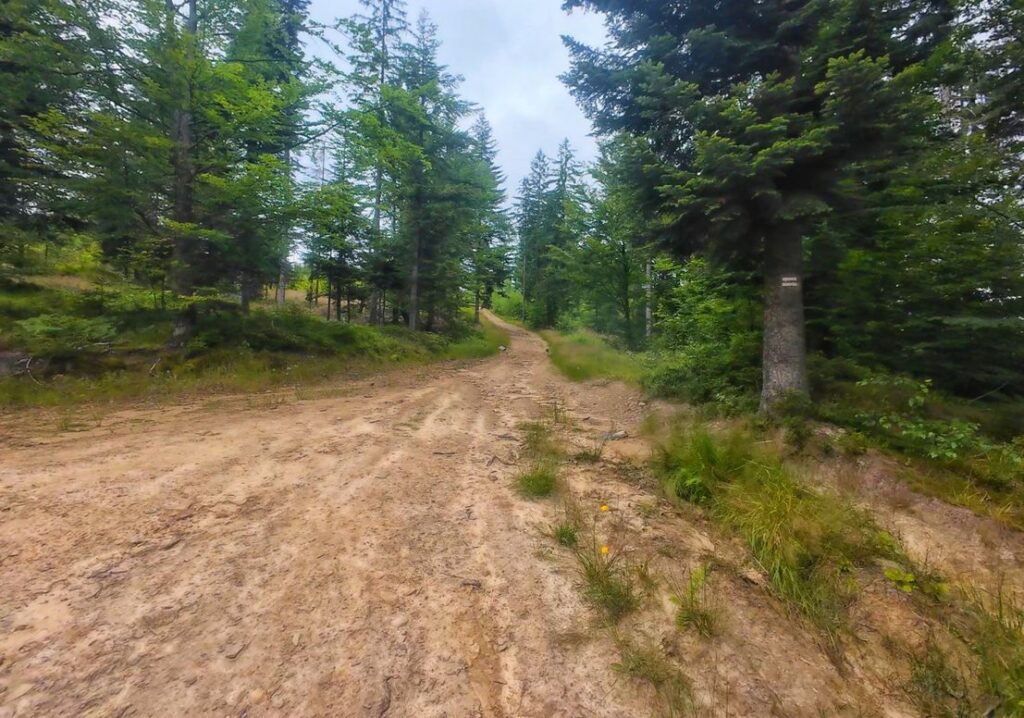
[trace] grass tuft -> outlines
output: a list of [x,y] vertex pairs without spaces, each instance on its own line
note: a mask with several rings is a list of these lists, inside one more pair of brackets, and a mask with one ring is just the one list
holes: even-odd
[[552,528],[552,535],[558,544],[565,547],[574,548],[578,545],[579,539],[579,530],[577,526],[568,522],[563,522],[556,525]]
[[921,715],[945,718],[966,718],[977,713],[973,708],[970,694],[964,673],[954,665],[953,657],[930,635],[922,649],[912,652],[908,656],[910,667],[910,679],[906,687],[908,696]]
[[545,424],[538,422],[525,422],[519,427],[523,434],[523,457],[529,461],[529,468],[517,475],[515,481],[517,490],[521,496],[534,499],[547,497],[555,493],[559,487],[558,466],[562,456],[561,449],[550,428]]
[[709,638],[717,634],[717,626],[718,614],[716,609],[710,605],[708,598],[707,582],[711,569],[710,564],[702,564],[690,572],[685,591],[678,593],[672,598],[679,606],[676,616],[676,625],[681,629],[692,629],[705,638]]
[[650,685],[657,694],[660,714],[671,718],[689,714],[692,704],[690,681],[678,666],[674,664],[661,648],[653,645],[639,645],[619,640],[620,661],[612,666],[619,673]]
[[548,497],[556,491],[558,483],[558,476],[554,468],[548,465],[540,465],[516,476],[516,487],[522,497],[535,499]]
[[606,547],[599,547],[595,541],[588,546],[580,547],[576,553],[585,586],[584,594],[590,603],[600,610],[611,623],[615,623],[638,607],[642,597],[637,585],[637,577],[633,568],[618,555],[608,551]]
[[1024,608],[1019,597],[1008,592],[1001,585],[991,594],[984,594],[975,589],[966,589],[960,624],[956,630],[965,640],[978,661],[976,673],[980,691],[999,706],[996,715],[1024,717]]

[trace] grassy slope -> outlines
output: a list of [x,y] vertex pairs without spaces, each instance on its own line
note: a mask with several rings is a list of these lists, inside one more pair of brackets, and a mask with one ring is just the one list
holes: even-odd
[[641,382],[643,367],[637,355],[613,347],[603,337],[589,330],[579,330],[569,333],[565,333],[552,330],[543,330],[541,335],[548,344],[552,361],[559,370],[568,377],[576,381],[595,378],[614,379],[637,385]]
[[[35,281],[0,284],[0,349],[51,358],[48,370],[45,359],[33,359],[33,375],[0,377],[0,407],[53,406],[131,398],[171,396],[194,392],[249,392],[324,380],[341,375],[354,376],[398,366],[441,360],[478,358],[492,354],[510,341],[506,333],[485,321],[480,329],[462,327],[455,338],[391,327],[378,328],[325,321],[296,306],[256,311],[245,318],[228,307],[202,313],[195,337],[184,350],[165,349],[171,334],[172,309],[160,309],[155,297],[130,287],[115,287],[99,292],[65,282]],[[73,333],[97,324],[114,334],[91,350],[67,352],[58,345],[85,343]],[[55,333],[33,328],[33,321],[56,326]],[[60,325],[67,317],[79,324]]]
[[[883,395],[878,390],[849,379],[842,382],[833,381],[816,392],[822,395],[814,419],[845,428],[845,432],[818,449],[829,452],[837,449],[854,455],[870,449],[890,456],[899,463],[898,472],[905,482],[919,492],[991,517],[1013,528],[1024,529],[1024,468],[1020,461],[1020,438],[1016,446],[992,442],[964,446],[961,456],[935,459],[924,453],[940,439],[925,441],[919,446],[904,446],[899,433],[877,429],[872,433],[863,431],[864,417],[876,418],[906,404],[906,397],[892,390]],[[644,379],[655,367],[650,358],[615,348],[599,335],[586,330],[567,333],[545,329],[541,334],[550,347],[552,363],[567,377],[577,381],[595,378],[616,379],[636,385],[644,385]],[[1019,409],[1019,403],[1007,403],[999,410],[981,410],[963,401],[933,395],[922,410],[936,415],[935,423],[926,428],[940,431],[947,421],[970,421],[982,427],[982,439],[989,424],[999,426],[998,434],[1013,433],[1002,426],[1020,422],[1015,415],[1008,419],[1003,416]],[[785,421],[788,434],[813,435],[813,426],[807,420],[795,417]],[[715,406],[709,406],[710,413],[715,413]]]

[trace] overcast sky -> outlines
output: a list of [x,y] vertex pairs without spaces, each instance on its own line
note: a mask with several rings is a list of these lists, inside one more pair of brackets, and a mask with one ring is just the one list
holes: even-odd
[[[568,138],[582,160],[594,159],[596,149],[589,123],[557,76],[569,68],[568,53],[560,39],[565,33],[589,44],[600,44],[605,36],[601,16],[576,11],[571,14],[561,11],[561,0],[408,0],[409,20],[413,23],[423,7],[439,27],[442,61],[453,72],[464,77],[460,95],[482,107],[493,126],[499,147],[498,160],[507,176],[506,188],[512,197],[538,148],[552,155],[563,138]],[[325,22],[359,11],[357,0],[313,0],[309,11],[314,20]]]

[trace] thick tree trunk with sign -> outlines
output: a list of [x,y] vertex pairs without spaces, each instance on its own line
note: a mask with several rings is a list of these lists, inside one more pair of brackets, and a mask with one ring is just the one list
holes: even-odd
[[782,399],[793,396],[805,396],[809,393],[802,286],[802,232],[798,226],[789,226],[765,238],[764,265],[764,297],[763,380],[760,406],[761,412],[771,412]]

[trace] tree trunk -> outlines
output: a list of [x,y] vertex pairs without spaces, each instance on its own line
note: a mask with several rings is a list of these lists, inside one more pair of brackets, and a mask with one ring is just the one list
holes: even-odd
[[247,315],[250,313],[250,308],[251,300],[258,296],[259,292],[259,280],[247,273],[243,273],[241,280],[240,294],[242,314]]
[[634,327],[632,323],[632,307],[630,299],[630,293],[632,281],[631,264],[628,248],[624,242],[620,242],[618,246],[621,272],[619,276],[619,284],[618,289],[620,310],[622,314],[624,333],[627,346],[631,349],[635,349]]
[[[193,169],[192,102],[192,88],[190,79],[183,83],[184,93],[178,100],[178,105],[173,111],[171,132],[172,136],[173,203],[172,216],[175,221],[186,225],[193,221],[193,193],[194,173]],[[191,236],[175,230],[172,247],[171,285],[174,292],[187,297],[193,293]],[[192,58],[198,25],[197,0],[189,0],[185,28],[187,39],[187,57]],[[165,0],[167,12],[173,16],[179,10],[171,0]]]
[[420,259],[420,246],[418,232],[415,242],[413,266],[410,273],[410,293],[409,316],[408,325],[410,329],[417,330],[418,310],[418,302]]
[[646,294],[645,313],[645,336],[649,341],[652,336],[653,326],[652,316],[653,300],[653,261],[649,258],[646,264],[646,281],[645,290]]
[[[178,105],[173,111],[171,133],[172,146],[173,194],[172,218],[179,223],[188,224],[193,221],[194,184],[192,118],[192,93],[191,78],[184,82],[184,93],[178,100]],[[179,230],[175,231],[172,242],[170,279],[172,290],[180,296],[191,296],[194,291],[192,236]],[[194,331],[196,320],[196,312],[194,304],[189,304],[185,311],[179,312],[175,318],[172,332],[171,347],[185,346]],[[187,37],[187,57],[191,59],[195,46],[198,23],[197,0],[188,0],[185,30]],[[171,0],[165,0],[167,12],[173,15],[179,11]]]
[[371,290],[367,303],[369,310],[368,322],[370,326],[378,324],[379,320],[379,303],[378,299],[379,293],[378,289],[375,288]]
[[475,288],[474,319],[475,324],[480,324],[480,310],[481,304],[479,283],[478,282]]
[[286,300],[286,294],[287,276],[284,266],[282,265],[279,271],[279,275],[277,285],[275,301],[276,305],[280,307],[284,305]]
[[799,227],[787,226],[765,239],[764,268],[763,382],[760,407],[762,412],[771,412],[780,401],[790,396],[807,396],[809,392],[807,370],[803,296],[802,291],[802,234]]

